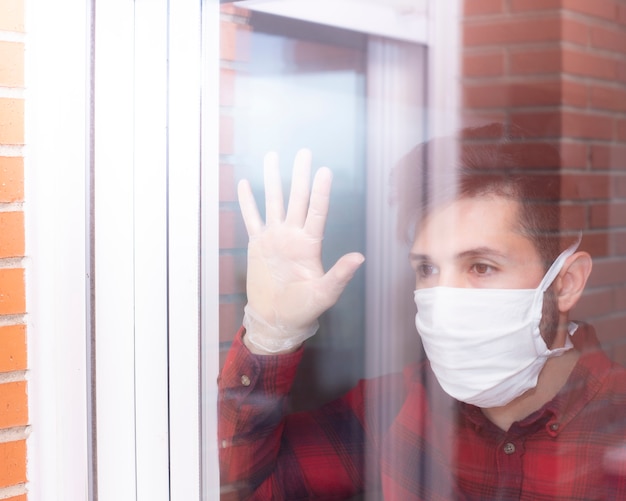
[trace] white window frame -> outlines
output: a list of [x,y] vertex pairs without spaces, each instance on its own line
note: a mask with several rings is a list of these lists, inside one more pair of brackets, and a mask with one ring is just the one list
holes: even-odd
[[[30,370],[29,399],[32,433],[28,442],[30,500],[98,499],[177,500],[219,498],[216,432],[216,378],[218,370],[218,242],[219,0],[60,0],[56,2],[27,1],[27,133],[26,164],[27,296]],[[436,33],[450,34],[449,3],[429,0],[430,97],[426,107],[439,111],[430,122],[432,134],[451,128],[456,113],[458,66],[448,64],[450,52]]]

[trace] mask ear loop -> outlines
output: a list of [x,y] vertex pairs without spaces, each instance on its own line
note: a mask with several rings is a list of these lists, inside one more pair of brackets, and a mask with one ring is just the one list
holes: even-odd
[[582,230],[578,234],[577,240],[559,255],[544,276],[538,288],[543,293],[547,290],[558,275],[562,269],[565,262],[578,248],[582,240]]

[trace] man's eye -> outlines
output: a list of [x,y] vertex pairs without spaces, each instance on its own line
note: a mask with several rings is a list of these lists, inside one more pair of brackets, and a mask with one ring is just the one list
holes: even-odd
[[420,278],[426,278],[431,276],[436,273],[436,269],[434,265],[426,263],[422,263],[417,266],[417,273]]
[[483,263],[477,263],[473,265],[472,266],[472,271],[479,275],[485,275],[489,274],[494,271],[494,268],[490,265]]

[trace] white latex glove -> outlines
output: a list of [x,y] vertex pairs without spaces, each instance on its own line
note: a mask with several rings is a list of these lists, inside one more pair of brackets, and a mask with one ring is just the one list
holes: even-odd
[[301,149],[295,157],[288,209],[285,214],[277,154],[267,153],[264,163],[264,173],[266,208],[266,220],[264,225],[259,213],[249,184],[245,179],[238,184],[239,203],[249,237],[248,254],[247,287],[248,304],[245,309],[244,324],[246,331],[244,342],[251,351],[260,354],[291,352],[317,331],[317,318],[334,304],[364,259],[361,253],[352,253],[342,256],[328,272],[324,272],[321,260],[322,239],[328,211],[332,174],[328,168],[319,169],[310,188],[311,152]]

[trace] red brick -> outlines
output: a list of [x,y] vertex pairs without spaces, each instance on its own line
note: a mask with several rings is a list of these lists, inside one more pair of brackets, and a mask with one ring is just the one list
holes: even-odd
[[537,11],[552,10],[556,10],[560,9],[562,0],[511,0],[510,5],[511,11],[516,12]]
[[561,83],[557,80],[543,82],[514,83],[474,84],[466,84],[463,90],[464,106],[470,108],[492,108],[542,106],[559,106],[562,100],[561,89]]
[[561,86],[562,98],[561,100],[562,104],[582,108],[586,108],[589,100],[588,95],[588,89],[586,84],[574,81],[567,80],[563,80]]
[[220,106],[233,106],[235,103],[235,79],[236,73],[234,70],[222,68],[220,71]]
[[0,157],[0,203],[9,203],[23,200],[24,194],[24,162],[22,157]]
[[610,255],[610,233],[604,232],[594,233],[586,233],[583,242],[581,245],[580,249],[585,251],[592,255],[595,258],[602,258]]
[[626,33],[622,28],[621,30],[599,26],[590,27],[590,42],[592,47],[602,49],[610,50],[618,52],[626,52]]
[[585,292],[571,313],[571,318],[582,320],[595,316],[605,315],[613,312],[613,293],[611,289],[601,289],[599,290],[591,290]]
[[0,384],[0,428],[7,428],[28,425],[27,385],[25,381],[17,381],[15,382]]
[[561,195],[564,200],[587,200],[608,199],[610,195],[610,180],[608,176],[600,174],[584,174],[573,174],[563,175],[561,179]]
[[504,44],[518,44],[544,42],[557,42],[561,40],[561,21],[556,15],[539,19],[505,19],[494,22],[476,22],[466,23],[464,29],[464,46],[470,46],[487,45],[500,46]]
[[614,343],[623,343],[625,335],[624,331],[624,327],[626,324],[626,313],[620,313],[594,320],[593,323],[601,343],[611,345]]
[[528,133],[529,137],[560,138],[562,125],[562,113],[559,111],[546,111],[544,112],[520,112],[511,114],[511,121],[521,127]]
[[0,17],[0,31],[5,31],[24,32],[24,0],[0,0],[0,10],[2,14]]
[[618,7],[618,15],[617,20],[620,25],[625,26],[626,26],[626,4],[621,3]]
[[593,108],[619,112],[626,112],[626,88],[608,87],[595,85],[590,88],[590,104]]
[[562,5],[565,9],[580,13],[613,21],[617,18],[618,12],[616,4],[614,0],[595,0],[591,1],[587,0],[562,0]]
[[588,43],[589,34],[588,31],[588,23],[562,17],[561,34],[562,41],[580,45],[587,47]]
[[587,217],[587,206],[583,204],[578,204],[574,205],[560,205],[559,225],[562,230],[578,230],[584,227]]
[[612,196],[616,198],[626,198],[626,176],[612,176],[612,183],[613,187]]
[[603,55],[592,54],[577,50],[565,49],[563,52],[563,71],[570,74],[607,80],[614,81],[618,78],[618,66],[616,58]]
[[0,443],[0,487],[5,487],[20,484],[26,482],[26,442],[24,440],[10,442]]
[[614,289],[614,305],[616,310],[626,310],[626,282],[619,286]]
[[616,256],[626,256],[626,230],[620,230],[618,231],[613,231],[611,234],[611,255]]
[[562,142],[560,143],[561,164],[563,168],[572,169],[583,169],[587,167],[588,148],[587,144],[582,143]]
[[24,276],[24,269],[0,269],[0,314],[21,314],[25,313],[25,299]]
[[220,5],[220,11],[222,14],[226,14],[243,17],[247,18],[250,14],[250,11],[236,6],[232,3],[226,3]]
[[568,112],[562,113],[562,134],[566,137],[586,139],[603,139],[608,140],[612,139],[613,133],[613,122],[612,118],[605,116],[591,113],[573,112]]
[[20,145],[24,144],[24,100],[13,98],[0,98],[0,144],[13,144]]
[[232,202],[237,201],[237,193],[235,180],[234,167],[233,165],[220,164],[219,189],[219,198],[220,202]]
[[474,129],[486,124],[497,123],[506,123],[508,120],[507,113],[493,109],[485,110],[468,110],[464,108],[461,118],[464,139],[491,139],[500,137],[500,132],[494,129],[492,134],[487,130],[482,130],[478,134]]
[[0,42],[0,61],[3,61],[0,65],[0,86],[16,88],[15,87],[24,87],[24,44],[17,42]]
[[228,155],[234,153],[234,120],[232,116],[224,115],[220,115],[220,129],[219,133],[220,153],[222,155]]
[[[588,286],[591,287],[615,285],[623,286],[626,275],[626,261],[616,261],[598,260],[594,262],[592,273],[589,278]],[[587,236],[585,235],[583,242],[586,240]]]
[[558,48],[554,48],[519,50],[511,50],[509,58],[510,72],[514,75],[546,74],[553,73],[560,73],[562,68],[562,49]]
[[626,142],[626,119],[621,119],[617,121],[617,138],[619,141]]
[[611,203],[592,204],[590,210],[590,220],[592,228],[605,228],[626,226],[626,202],[615,202]]
[[237,58],[237,24],[229,21],[221,21],[220,26],[220,56],[222,60],[235,61]]
[[223,295],[237,294],[241,294],[245,293],[246,287],[246,276],[245,257],[241,256],[225,255],[219,256],[219,293]]
[[219,222],[219,249],[227,249],[246,248],[247,244],[247,235],[243,221],[239,211],[237,210],[227,211],[220,211]]
[[219,306],[219,337],[220,343],[231,341],[233,340],[242,323],[244,304],[242,303],[221,303]]
[[465,54],[463,62],[463,74],[467,77],[491,77],[504,75],[504,56],[502,52],[496,52],[498,53],[476,54]]
[[593,145],[591,148],[591,165],[593,169],[612,170],[621,170],[626,169],[626,145],[614,144],[609,145]]
[[503,0],[465,0],[464,5],[464,14],[466,17],[480,15],[491,14],[495,14],[503,12]]
[[11,212],[0,212],[0,258],[24,256],[24,213],[20,211],[13,211]]
[[26,333],[26,329],[24,325],[14,325],[10,326],[0,327],[0,372],[9,372],[13,371],[26,370],[27,366]]

